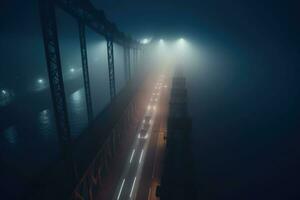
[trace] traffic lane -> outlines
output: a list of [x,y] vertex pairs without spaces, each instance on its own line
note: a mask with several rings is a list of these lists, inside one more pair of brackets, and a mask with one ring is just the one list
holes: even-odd
[[120,192],[120,200],[130,199],[131,191],[134,180],[135,182],[136,176],[137,164],[138,160],[136,159],[134,159],[126,177],[123,179],[125,179],[124,188],[123,186],[123,191]]
[[[118,194],[116,198],[117,200],[126,199],[131,199],[135,196],[135,191],[138,187],[139,182],[138,179],[142,168],[145,155],[145,151],[148,147],[147,148],[148,139],[137,139],[133,149],[130,154],[130,159],[129,157],[128,165],[129,165],[127,170],[125,170],[125,175],[122,180]],[[149,131],[150,132],[152,128],[152,126],[150,123],[150,127],[147,133],[150,135]]]
[[[151,120],[149,120],[149,125],[148,123],[149,128],[147,130],[148,137],[146,138],[140,138],[141,146],[142,149],[140,155],[139,160],[139,164],[138,168],[136,172],[136,178],[133,184],[131,191],[133,193],[132,195],[132,199],[135,199],[137,192],[138,194],[140,182],[142,179],[141,175],[142,176],[144,164],[149,147],[150,140],[152,137],[152,132],[154,125],[153,121],[154,122],[157,116],[156,117],[157,113],[155,111],[151,111],[146,114],[146,116],[149,116],[149,113],[151,113]],[[145,122],[141,125],[145,127],[146,123]],[[147,121],[146,119],[145,121]]]
[[[136,152],[140,151],[141,155],[139,159],[139,164],[140,164],[142,160],[142,156],[144,152],[144,148],[147,152],[148,146],[148,141],[146,137],[146,145],[144,144],[143,139],[137,141],[137,146],[135,142],[135,144],[129,160],[129,169],[125,171],[125,175],[120,186],[119,192],[117,198],[118,199],[124,199],[131,198],[134,191],[137,178],[141,173],[142,171],[142,166],[140,166],[136,165],[137,161],[137,157],[135,156]],[[152,121],[157,121],[155,120],[156,114],[156,104],[158,103],[151,103],[151,106],[148,105],[148,107],[143,119],[144,120],[146,116],[150,114]],[[151,100],[155,95],[156,99],[159,99],[159,94],[161,93],[157,91],[151,96]],[[153,123],[152,123],[148,125],[151,127],[149,128],[148,129],[149,135],[152,135],[151,131],[153,127]],[[140,132],[142,128],[145,124],[140,124],[139,127],[138,131]],[[139,184],[139,180],[138,183],[136,184]],[[131,184],[131,189],[130,187]],[[129,197],[128,195],[129,192]]]
[[144,142],[137,140],[137,142],[135,146],[130,155],[130,156],[127,166],[128,164],[128,169],[126,170],[125,175],[122,180],[118,194],[117,199],[116,197],[117,200],[130,199],[132,186],[136,177],[138,169],[139,169],[140,161],[140,154],[142,153],[144,146]]
[[137,198],[135,199],[140,200],[147,199],[152,178],[154,165],[155,157],[156,142],[157,138],[157,134],[154,134],[154,132],[151,138],[151,141],[149,145],[148,151],[146,155],[146,158],[142,174],[138,192],[137,194]]
[[[135,190],[136,190],[135,193],[134,197],[136,197],[136,196],[140,189],[139,187],[141,182],[141,180],[143,180],[142,174],[144,169],[145,161],[148,150],[149,152],[149,147],[152,136],[152,131],[154,123],[151,123],[151,126],[149,130],[148,131],[149,137],[146,139],[144,139],[145,143],[141,154],[139,159],[140,165],[137,172],[137,180]],[[153,122],[156,117],[156,113],[154,113],[152,120]],[[137,198],[133,198],[135,199]]]
[[159,113],[155,121],[155,126],[154,130],[150,139],[150,143],[149,150],[146,156],[148,158],[145,162],[145,166],[143,170],[141,183],[142,183],[138,192],[137,200],[152,199],[157,199],[155,195],[157,185],[159,185],[160,173],[163,156],[164,146],[165,145],[164,136],[166,128],[166,120],[168,104],[168,96],[167,89],[160,91],[161,96],[160,100],[157,105]]
[[[137,132],[137,129],[130,126],[130,130],[125,131],[126,135],[123,136],[122,140],[113,160],[110,164],[110,171],[107,176],[106,176],[101,180],[103,184],[102,185],[95,199],[116,199],[115,197],[119,190],[125,170],[128,165],[128,157],[132,150],[131,148],[134,144]],[[136,120],[130,121],[124,121],[124,123],[134,123],[139,120],[142,119],[145,113],[146,106],[146,102],[148,103],[153,91],[153,86],[158,76],[158,72],[148,73],[143,82],[141,82],[141,87],[137,87],[136,94],[131,103],[135,105],[133,110],[135,110],[137,116],[140,116]]]
[[162,164],[165,146],[164,136],[164,132],[162,131],[160,131],[158,135],[157,143],[156,148],[155,159],[153,168],[152,173],[152,178],[149,188],[150,186],[150,191],[148,197],[149,200],[154,200],[158,199],[156,196],[156,188],[160,183],[161,173],[162,169]]
[[[126,190],[129,181],[130,183],[130,176],[128,175],[129,173],[135,165],[135,155],[133,155],[132,159],[131,160],[132,152],[132,151],[129,151],[127,155],[126,163],[119,183],[113,199],[123,199],[123,194],[127,189]],[[139,142],[135,137],[135,140],[133,144],[132,150],[134,150],[135,154],[139,152],[137,152]]]
[[[153,173],[154,162],[155,160],[155,156],[157,145],[158,133],[157,131],[159,127],[159,123],[156,122],[158,121],[157,118],[154,122],[154,126],[152,132],[149,143],[148,150],[145,156],[145,162],[141,177],[139,188],[137,195],[137,200],[143,200],[148,198],[148,195],[151,182]],[[156,117],[159,118],[159,116]]]

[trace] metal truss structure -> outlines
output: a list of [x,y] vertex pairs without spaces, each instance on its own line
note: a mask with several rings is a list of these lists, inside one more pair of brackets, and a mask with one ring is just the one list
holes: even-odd
[[66,106],[66,100],[63,79],[58,39],[54,4],[49,1],[44,2],[39,4],[40,8],[40,12],[44,43],[45,52],[48,71],[49,82],[51,90],[52,100],[55,114],[56,124],[58,132],[58,137],[61,145],[61,149],[62,155],[66,163],[66,167],[71,171],[71,176],[75,181],[76,173],[75,168],[72,156],[70,132],[69,122],[68,117]]
[[125,72],[125,77],[127,81],[131,79],[131,75],[130,64],[130,49],[126,46],[124,46],[124,56]]
[[109,78],[110,94],[112,100],[116,94],[115,81],[114,64],[114,58],[113,45],[113,41],[112,36],[108,35],[106,39],[107,41],[107,48],[108,66]]
[[93,120],[93,116],[92,101],[90,87],[89,72],[88,68],[87,49],[86,44],[85,27],[84,23],[82,21],[78,21],[79,29],[80,46],[81,54],[82,65],[84,82],[85,91],[87,108],[88,117],[88,121],[90,122]]
[[[55,13],[56,6],[60,8],[65,12],[74,17],[78,24],[81,57],[87,108],[89,122],[93,121],[93,113],[88,64],[88,56],[85,31],[87,27],[106,38],[107,42],[107,50],[109,77],[110,96],[112,101],[116,94],[114,62],[114,51],[113,44],[116,43],[124,47],[124,63],[126,80],[130,80],[131,76],[130,49],[139,49],[139,43],[118,30],[114,23],[110,22],[105,16],[103,11],[95,9],[92,5],[89,0],[39,0],[39,6],[45,52],[47,64],[48,74],[55,116],[58,135],[61,144],[61,148],[64,160],[68,162],[68,170],[71,171],[73,183],[77,185],[77,178],[76,167],[73,161],[70,130],[64,85],[60,55],[57,29]],[[95,167],[93,173],[97,172],[101,169],[107,168],[106,164],[113,153],[119,136],[116,131],[107,140],[100,157],[99,155],[92,165]],[[90,177],[92,182],[95,182],[91,175]]]

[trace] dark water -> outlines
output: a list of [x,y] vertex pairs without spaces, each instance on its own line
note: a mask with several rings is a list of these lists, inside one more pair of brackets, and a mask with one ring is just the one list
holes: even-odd
[[[1,177],[1,183],[7,196],[21,195],[22,188],[28,187],[31,181],[41,173],[48,167],[54,164],[60,158],[60,152],[54,114],[52,106],[51,99],[45,102],[41,102],[46,109],[40,109],[39,104],[17,105],[22,108],[30,107],[16,116],[12,116],[14,123],[7,127],[0,133]],[[88,125],[85,92],[83,86],[71,92],[67,92],[67,97],[66,99],[72,139],[76,139]],[[94,112],[94,116],[97,116],[105,107],[110,101],[108,83],[97,89],[97,85],[92,85],[92,97]],[[101,79],[106,80],[105,73],[101,73],[97,76],[97,80],[94,80],[95,77],[91,76],[93,83],[97,83]],[[46,84],[43,89],[38,88],[33,95],[45,90],[50,90]],[[124,86],[125,82],[119,82],[120,79],[116,79],[118,82],[118,92]],[[122,77],[122,70],[116,66],[118,77]],[[81,73],[76,77],[72,77],[78,81],[82,81],[80,77]],[[12,190],[7,190],[9,188]]]
[[[59,153],[57,134],[54,115],[50,104],[49,108],[36,112],[26,113],[22,116],[15,116],[19,118],[16,123],[8,127],[0,134],[1,150],[1,163],[8,167],[4,170],[9,170],[13,168],[20,173],[30,177],[36,174],[56,159],[58,158],[58,151]],[[71,129],[71,134],[72,138],[78,137],[82,131],[87,125],[87,119],[84,89],[82,88],[68,96],[67,100],[69,113],[69,118]]]

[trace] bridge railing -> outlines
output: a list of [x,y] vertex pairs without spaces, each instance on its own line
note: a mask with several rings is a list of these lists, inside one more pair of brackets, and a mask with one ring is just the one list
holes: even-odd
[[125,137],[128,136],[128,131],[126,132],[125,130],[131,130],[137,126],[138,121],[134,120],[137,118],[137,111],[135,103],[134,104],[134,100],[127,108],[113,128],[112,127],[111,133],[100,150],[99,151],[94,159],[77,185],[72,195],[72,200],[94,200],[97,196],[98,193],[101,188],[103,180],[107,175],[111,166],[111,162],[115,155],[121,142],[124,141]]

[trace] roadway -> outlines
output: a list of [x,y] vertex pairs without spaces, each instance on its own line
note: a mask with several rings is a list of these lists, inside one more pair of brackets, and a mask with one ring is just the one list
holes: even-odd
[[167,93],[166,80],[164,75],[160,75],[155,82],[149,98],[145,114],[141,120],[135,137],[133,143],[127,156],[127,160],[121,176],[115,190],[113,199],[116,200],[151,199],[155,199],[155,189],[159,181],[160,173],[160,165],[163,153],[164,141],[164,136],[166,124],[166,112],[167,104],[166,106]]
[[143,169],[140,187],[136,197],[137,200],[155,200],[160,199],[156,195],[156,189],[160,182],[161,174],[162,170],[162,166],[166,141],[165,141],[167,122],[168,109],[169,97],[169,88],[168,90],[169,80],[165,78],[161,95],[160,101],[158,105],[159,112],[154,123],[154,127],[152,131],[153,132],[152,137],[150,140],[150,145],[145,160],[144,168]]

